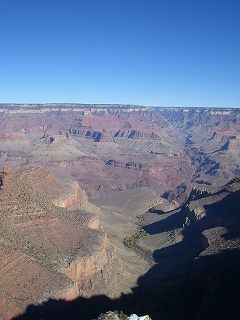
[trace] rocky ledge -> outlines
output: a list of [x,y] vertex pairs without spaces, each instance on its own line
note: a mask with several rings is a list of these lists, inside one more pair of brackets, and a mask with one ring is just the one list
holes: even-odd
[[[114,248],[108,241],[106,234],[100,229],[97,214],[79,210],[69,210],[69,208],[81,208],[82,199],[87,202],[84,192],[75,184],[72,190],[70,200],[66,201],[70,187],[55,179],[51,173],[40,167],[34,169],[30,168],[14,175],[9,168],[4,167],[0,173],[1,186],[0,191],[1,212],[0,231],[0,252],[1,256],[0,269],[0,319],[10,319],[14,316],[23,312],[29,304],[38,304],[50,298],[72,300],[80,295],[87,296],[94,294],[104,294],[113,298],[117,293],[117,280],[121,265],[116,257]],[[61,205],[58,208],[55,204]]]

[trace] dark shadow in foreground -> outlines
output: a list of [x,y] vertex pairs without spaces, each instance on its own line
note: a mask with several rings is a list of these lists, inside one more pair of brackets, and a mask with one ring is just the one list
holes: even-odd
[[135,288],[131,294],[123,295],[117,299],[111,299],[103,295],[86,298],[80,297],[72,301],[58,300],[51,299],[37,306],[29,305],[24,314],[14,318],[14,320],[87,320],[95,319],[102,313],[112,310],[122,311],[126,314],[137,313],[138,315],[149,314],[152,320],[164,320],[207,319],[212,320],[219,319],[237,319],[240,314],[240,307],[239,303],[240,295],[240,249],[229,250],[224,250],[219,253],[200,257],[193,265],[191,272],[187,276],[163,279],[161,277],[157,266],[153,267],[147,274],[140,278],[138,282],[140,286]]
[[101,313],[104,313],[110,310],[122,310],[123,312],[128,314],[132,312],[131,302],[132,304],[136,304],[132,301],[135,300],[139,295],[138,289],[133,291],[133,294],[126,295],[122,295],[119,299],[111,299],[103,295],[95,296],[89,298],[79,297],[74,300],[70,301],[50,299],[47,301],[39,305],[29,305],[26,310],[24,314],[13,318],[15,320],[79,320],[88,320],[97,318]]
[[[123,295],[117,299],[111,299],[103,295],[86,298],[80,297],[72,301],[56,300],[51,299],[37,306],[30,305],[24,314],[13,319],[16,320],[87,320],[96,319],[100,314],[110,310],[121,310],[128,315],[134,312],[139,315],[149,314],[152,320],[167,320],[206,319],[210,320],[221,319],[240,319],[240,230],[239,207],[240,191],[229,195],[215,204],[205,206],[207,216],[200,220],[197,226],[189,227],[183,231],[183,239],[180,243],[176,243],[164,248],[155,250],[153,254],[156,264],[143,276],[138,279],[138,287],[134,288],[131,294]],[[169,217],[164,220],[145,227],[150,234],[155,234],[166,230],[171,230],[182,225],[184,214],[184,210],[174,217]],[[201,231],[223,225],[226,229],[226,234],[217,239],[210,245],[207,253],[199,255],[206,247],[200,248]]]

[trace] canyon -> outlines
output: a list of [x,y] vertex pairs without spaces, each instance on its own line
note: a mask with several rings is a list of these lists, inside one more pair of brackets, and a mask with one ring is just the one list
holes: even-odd
[[[76,301],[74,319],[82,313],[82,319],[91,319],[96,316],[93,310],[80,311],[76,306],[81,296],[86,306],[93,301],[98,312],[105,312],[110,309],[101,310],[96,305],[95,296],[106,296],[107,307],[118,306],[126,313],[149,314],[152,319],[233,319],[239,317],[239,267],[240,109],[147,107],[127,105],[97,105],[61,104],[27,105],[0,104],[0,199],[1,205],[0,238],[1,261],[0,270],[0,319],[11,319],[18,314],[18,319],[28,319],[28,306],[35,306],[40,318],[57,311],[45,301],[65,301],[64,307]],[[68,319],[61,307],[57,318]],[[138,230],[145,230],[144,236],[138,237]],[[131,247],[126,246],[126,239],[131,239]]]
[[[181,203],[186,200],[194,184],[213,185],[223,185],[239,174],[239,148],[240,144],[239,123],[239,109],[193,108],[151,108],[137,106],[71,105],[2,105],[0,107],[1,128],[0,137],[0,164],[8,166],[13,170],[18,170],[23,167],[39,164],[50,170],[62,180],[71,178],[79,184],[89,197],[98,197],[115,191],[128,190],[144,186],[151,188],[160,196],[167,192],[173,195]],[[175,189],[179,191],[178,196]]]

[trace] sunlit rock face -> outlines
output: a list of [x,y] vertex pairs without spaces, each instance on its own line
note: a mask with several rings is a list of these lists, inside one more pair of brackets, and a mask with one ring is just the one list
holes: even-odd
[[[14,175],[10,168],[4,167],[0,173],[1,185],[0,192],[1,210],[0,233],[0,248],[1,256],[0,271],[1,319],[9,319],[15,315],[24,311],[29,304],[38,304],[51,298],[70,300],[74,299],[81,295],[90,296],[94,293],[105,294],[114,297],[118,292],[117,283],[118,273],[122,264],[117,260],[114,248],[109,244],[105,233],[99,227],[99,222],[96,214],[80,210],[70,211],[69,206],[77,207],[77,199],[81,206],[82,200],[79,194],[84,196],[84,201],[87,202],[85,193],[78,187],[73,188],[55,179],[51,173],[40,167],[30,168]],[[73,194],[78,190],[78,197],[70,198],[66,201],[69,191],[68,186]],[[56,197],[61,204],[60,208],[54,205]],[[61,203],[61,195],[64,201]]]
[[[153,307],[155,313],[164,316],[182,314],[188,317],[206,318],[210,308],[216,318],[222,318],[213,309],[216,298],[219,305],[226,303],[226,311],[239,309],[221,297],[225,295],[234,302],[234,294],[238,298],[238,285],[231,295],[225,291],[222,279],[231,285],[239,284],[238,267],[239,255],[238,222],[239,192],[238,181],[234,180],[222,189],[222,185],[240,175],[239,146],[240,129],[239,109],[184,108],[148,108],[139,106],[59,105],[11,106],[0,109],[1,126],[0,133],[0,164],[3,168],[0,173],[0,198],[1,202],[0,247],[2,260],[0,267],[0,318],[7,319],[23,311],[30,304],[37,304],[50,298],[71,300],[80,295],[87,298],[97,294],[103,294],[109,297],[118,297],[131,284],[139,284],[144,294],[138,303],[151,301],[146,313]],[[133,261],[131,265],[123,244],[124,237],[134,234],[139,223],[149,234],[135,241],[136,252],[127,251]],[[147,210],[152,207],[152,211],[139,218],[139,212],[143,213],[138,203]],[[100,200],[108,199],[108,206]],[[192,306],[192,296],[197,304]],[[108,240],[114,241],[115,249]],[[144,264],[139,272],[139,264]],[[234,312],[232,318],[239,316]]]
[[61,179],[65,180],[70,178],[78,182],[80,186],[88,196],[96,197],[116,191],[133,189],[139,187],[148,187],[152,189],[161,197],[165,193],[168,200],[175,200],[179,203],[186,201],[193,185],[218,186],[225,184],[233,178],[240,175],[239,162],[240,116],[239,109],[195,108],[150,108],[139,106],[109,105],[49,104],[47,105],[0,105],[0,117],[1,121],[0,138],[0,164],[8,166],[15,171],[25,166],[40,164],[48,168]]

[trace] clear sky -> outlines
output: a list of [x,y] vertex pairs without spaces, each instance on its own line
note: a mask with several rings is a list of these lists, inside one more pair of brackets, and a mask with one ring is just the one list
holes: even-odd
[[105,103],[136,104],[154,106],[193,106],[240,107],[240,0],[0,0],[0,103]]

